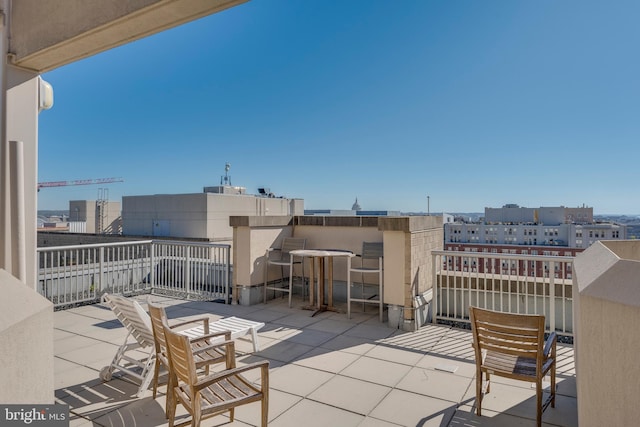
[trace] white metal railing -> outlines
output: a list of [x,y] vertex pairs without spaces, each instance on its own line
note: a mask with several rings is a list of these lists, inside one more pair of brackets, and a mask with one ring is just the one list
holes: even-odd
[[155,267],[150,274],[154,292],[174,293],[178,291],[180,296],[190,299],[223,299],[228,304],[230,296],[231,272],[230,245],[207,243],[192,243],[168,241],[153,241],[151,259]]
[[469,305],[505,312],[527,314],[545,314],[548,330],[571,336],[573,332],[573,308],[572,287],[573,257],[522,255],[500,253],[447,251],[433,251],[432,255],[433,269],[433,305],[432,318],[435,323],[439,320],[469,322]]
[[97,301],[104,292],[123,294],[162,293],[189,299],[211,300],[220,298],[229,303],[230,289],[230,245],[207,243],[144,240],[128,242],[37,248],[39,262],[38,275],[38,291],[53,302],[56,307],[79,303]]

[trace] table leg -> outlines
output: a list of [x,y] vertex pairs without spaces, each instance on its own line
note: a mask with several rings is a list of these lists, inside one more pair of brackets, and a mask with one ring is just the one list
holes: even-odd
[[315,283],[314,285],[315,269],[315,261],[314,257],[309,257],[310,266],[309,281],[310,306],[314,306]]
[[[309,286],[310,294],[309,305],[301,308],[314,311],[312,317],[321,312],[326,311],[339,311],[333,307],[333,258],[320,256],[315,257],[309,256],[310,264]],[[327,287],[328,295],[325,300],[325,263],[328,262],[327,272]],[[317,294],[314,292],[317,287]]]
[[329,310],[333,310],[333,259],[332,257],[327,261],[329,262],[328,269],[328,308]]

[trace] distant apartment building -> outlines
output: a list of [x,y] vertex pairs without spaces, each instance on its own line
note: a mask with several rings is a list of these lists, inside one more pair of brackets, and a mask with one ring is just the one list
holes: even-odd
[[485,217],[483,222],[462,222],[446,223],[444,232],[445,240],[445,246],[449,245],[458,247],[462,244],[485,245],[510,245],[538,247],[551,247],[583,250],[598,240],[619,240],[627,238],[625,225],[612,223],[593,222],[593,208],[589,207],[576,208],[556,207],[525,208],[514,205],[506,205],[501,208],[485,208]]
[[[573,208],[555,207],[526,208],[515,205],[506,205],[501,208],[485,208],[485,219],[479,222],[457,222],[444,224],[445,250],[497,254],[554,256],[575,256],[598,240],[621,240],[627,238],[626,226],[619,224],[593,222],[593,208],[589,207]],[[449,266],[456,269],[475,269],[486,272],[490,265],[476,260],[477,265],[461,266]],[[539,270],[543,266],[535,264],[528,269]],[[518,267],[521,271],[527,266],[514,264],[514,268]]]
[[303,215],[305,202],[301,199],[291,199],[275,196],[267,189],[261,189],[258,195],[247,195],[245,188],[225,185],[211,187],[205,187],[203,193],[183,194],[171,194],[128,196],[122,197],[122,227],[124,235],[159,237],[194,238],[218,242],[232,240],[233,230],[229,225],[229,216],[276,216]]

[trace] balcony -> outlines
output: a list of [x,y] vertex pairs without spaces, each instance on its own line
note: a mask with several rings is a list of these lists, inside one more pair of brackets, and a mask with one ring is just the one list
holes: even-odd
[[[209,315],[213,320],[232,315],[263,322],[267,325],[259,331],[261,351],[253,354],[251,342],[239,338],[237,346],[239,364],[262,360],[270,360],[270,426],[362,426],[385,425],[392,426],[535,425],[535,391],[529,384],[496,378],[491,392],[484,401],[482,418],[474,414],[474,381],[475,369],[470,331],[449,326],[429,324],[412,333],[393,329],[379,322],[376,310],[359,311],[349,320],[344,313],[323,312],[311,318],[311,312],[299,309],[303,302],[298,296],[290,309],[285,298],[277,298],[266,303],[247,306],[175,299],[162,296],[152,296],[153,300],[167,305],[168,318],[175,320]],[[95,304],[54,312],[55,386],[56,402],[70,404],[71,426],[165,426],[164,407],[166,386],[162,385],[155,401],[149,391],[144,397],[136,398],[137,385],[125,377],[103,383],[98,376],[100,369],[108,364],[127,333],[107,307]],[[577,426],[575,370],[573,345],[559,344],[557,408],[548,408],[543,417],[544,426]],[[204,422],[203,426],[228,425],[253,426],[259,423],[259,403],[238,408],[235,423],[227,424],[227,416],[221,415]],[[143,306],[147,296],[137,296]]]
[[[481,418],[474,415],[474,360],[468,326],[468,306],[472,304],[503,311],[546,314],[548,330],[560,334],[557,408],[547,410],[542,418],[546,425],[578,425],[578,408],[582,425],[602,425],[607,419],[620,426],[634,417],[635,382],[629,380],[637,370],[629,358],[640,341],[637,330],[618,326],[636,323],[635,268],[639,268],[640,246],[637,242],[599,242],[576,258],[440,251],[436,225],[427,220],[389,219],[379,222],[363,218],[328,218],[294,219],[293,223],[270,218],[256,221],[240,219],[233,243],[233,270],[228,261],[230,248],[224,245],[194,244],[178,242],[144,242],[135,250],[107,244],[104,248],[71,249],[64,255],[47,254],[47,269],[41,269],[42,291],[60,305],[71,306],[66,295],[85,297],[84,302],[95,302],[102,291],[121,292],[145,302],[148,296],[169,306],[170,319],[183,319],[204,314],[216,319],[233,315],[267,323],[259,333],[263,350],[252,354],[250,342],[239,340],[238,350],[241,364],[264,359],[271,361],[271,425],[297,425],[301,422],[324,425],[533,425],[534,389],[525,384],[496,378]],[[163,397],[135,399],[136,384],[121,378],[102,384],[97,372],[109,362],[126,333],[109,310],[98,303],[54,312],[56,401],[70,404],[75,425],[92,422],[96,425],[163,425]],[[364,313],[358,304],[352,305],[353,319],[347,318],[344,298],[336,297],[339,312],[311,315],[298,292],[291,309],[280,295],[262,303],[263,250],[285,236],[305,237],[310,247],[330,247],[355,251],[362,240],[385,242],[385,300],[388,308],[384,322],[379,322],[377,310],[368,305]],[[257,425],[259,408],[246,407],[239,411],[236,425]],[[343,266],[336,259],[335,276],[337,293],[345,290]],[[70,269],[93,274],[92,286],[71,276]],[[626,403],[621,411],[607,401],[609,396]],[[580,356],[582,371],[578,385],[574,359]],[[219,425],[227,419],[221,416],[204,425]],[[52,289],[66,289],[64,299]],[[607,391],[594,392],[602,384]],[[617,361],[608,365],[604,359]]]

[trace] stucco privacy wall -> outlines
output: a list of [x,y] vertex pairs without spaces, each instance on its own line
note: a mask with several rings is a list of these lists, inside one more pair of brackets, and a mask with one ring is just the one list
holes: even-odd
[[431,251],[443,249],[443,218],[439,216],[413,216],[411,217],[379,217],[379,227],[383,232],[385,247],[385,292],[384,303],[402,308],[402,318],[405,324],[397,326],[409,330],[417,328],[426,320],[424,311],[430,300],[430,292],[432,288],[433,271]]
[[228,221],[233,230],[233,249],[232,253],[233,263],[233,274],[232,278],[233,290],[232,300],[237,303],[240,296],[240,289],[263,284],[264,276],[264,256],[267,248],[279,245],[283,238],[292,236],[292,216],[266,216],[262,217],[232,216]]
[[[306,247],[310,249],[334,249],[347,250],[357,254],[362,253],[362,242],[383,242],[383,234],[378,228],[377,217],[353,216],[342,217],[336,216],[296,216],[294,220],[294,237],[306,239]],[[334,259],[333,277],[337,281],[347,281],[347,259],[341,257]],[[368,280],[374,283],[378,283],[373,275],[369,275]]]
[[575,280],[578,290],[575,294],[574,324],[579,426],[624,426],[637,425],[640,414],[640,389],[638,385],[640,366],[637,362],[640,346],[640,295],[640,241],[599,241],[577,256],[574,262]]
[[4,270],[0,269],[0,286],[4,295],[0,299],[0,403],[5,404],[54,404],[53,333],[53,304]]
[[[384,217],[287,216],[283,217],[231,217],[230,223],[234,228],[234,284],[236,288],[262,286],[264,278],[264,253],[268,247],[280,247],[282,238],[288,236],[307,239],[307,248],[340,249],[360,253],[363,241],[382,241],[384,245],[384,302],[402,309],[402,319],[410,323],[407,328],[412,329],[416,327],[416,319],[425,317],[418,311],[423,310],[429,299],[427,295],[431,289],[433,276],[431,251],[443,249],[443,236],[442,217]],[[346,280],[346,260],[336,259],[334,266],[334,278],[340,281]],[[276,279],[275,270],[268,278]]]

